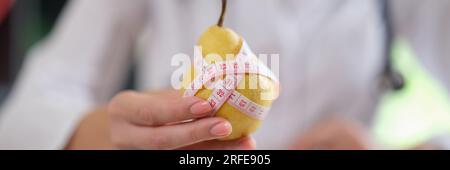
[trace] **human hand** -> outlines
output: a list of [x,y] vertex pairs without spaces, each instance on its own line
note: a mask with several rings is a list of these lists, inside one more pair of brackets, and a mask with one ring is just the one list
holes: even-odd
[[146,93],[141,93],[133,91],[126,91],[120,93],[113,98],[108,106],[108,112],[111,122],[111,138],[113,143],[120,148],[133,149],[254,149],[255,145],[254,141],[250,136],[236,141],[223,141],[213,140],[228,136],[232,130],[231,124],[226,120],[222,118],[209,116],[212,110],[209,103],[197,97],[190,97],[184,98],[176,91],[166,91]]
[[322,121],[302,135],[290,149],[309,150],[314,149],[337,150],[363,150],[370,149],[372,145],[370,138],[364,130],[364,129],[354,122],[348,120],[336,119],[332,119],[330,120]]

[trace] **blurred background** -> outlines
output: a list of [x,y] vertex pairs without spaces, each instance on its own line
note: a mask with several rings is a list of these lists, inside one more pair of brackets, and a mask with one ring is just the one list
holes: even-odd
[[53,26],[59,14],[64,7],[66,0],[0,0],[0,11],[3,9],[9,8],[9,12],[2,14],[0,12],[0,103],[2,103],[7,95],[20,69],[26,53],[30,47],[48,34]]
[[[427,74],[415,60],[414,55],[406,43],[399,40],[395,44],[393,54],[395,66],[405,75],[408,86],[402,91],[386,95],[384,100],[380,104],[374,128],[372,129],[375,139],[381,144],[390,148],[400,149],[409,147],[425,141],[431,136],[443,133],[450,133],[450,102],[447,91],[437,82]],[[51,30],[61,11],[62,11],[67,0],[15,0],[8,13],[4,14],[0,13],[0,104],[2,103],[10,90],[20,69],[27,52],[34,44],[46,36]],[[8,7],[13,2],[10,0],[0,0],[0,10]]]

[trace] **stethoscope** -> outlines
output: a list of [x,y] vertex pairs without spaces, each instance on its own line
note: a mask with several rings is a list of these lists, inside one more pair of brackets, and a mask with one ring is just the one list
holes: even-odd
[[405,80],[403,75],[396,70],[393,65],[391,53],[392,51],[392,47],[394,39],[394,26],[392,20],[391,8],[390,7],[389,0],[378,0],[380,6],[380,10],[381,18],[384,23],[383,24],[385,33],[384,46],[384,66],[382,74],[382,80],[383,78],[382,84],[387,87],[396,91],[401,90],[405,85]]

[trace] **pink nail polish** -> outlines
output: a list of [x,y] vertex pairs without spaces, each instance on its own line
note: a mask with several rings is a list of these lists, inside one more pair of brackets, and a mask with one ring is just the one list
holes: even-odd
[[210,129],[210,133],[215,136],[226,136],[230,134],[231,134],[232,128],[230,123],[226,122],[221,122],[216,124]]
[[198,102],[196,103],[192,106],[191,106],[190,110],[192,114],[196,115],[200,115],[210,112],[212,109],[209,103],[205,101],[201,101],[203,102]]

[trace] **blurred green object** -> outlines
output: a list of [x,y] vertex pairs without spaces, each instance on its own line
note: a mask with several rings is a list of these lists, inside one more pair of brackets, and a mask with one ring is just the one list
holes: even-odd
[[405,41],[397,41],[394,46],[392,53],[394,67],[402,73],[405,78],[406,85],[403,90],[390,92],[384,96],[380,103],[373,130],[377,142],[389,148],[396,149],[405,149],[410,148],[427,141],[435,135],[439,135],[447,132],[450,136],[450,100],[448,91],[421,66],[414,54],[412,50]]

